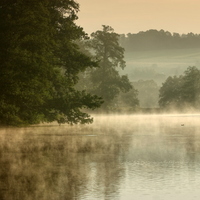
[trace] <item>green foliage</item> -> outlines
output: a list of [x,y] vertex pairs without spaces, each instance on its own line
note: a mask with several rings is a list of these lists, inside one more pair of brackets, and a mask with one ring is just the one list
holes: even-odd
[[200,70],[199,70],[195,67],[188,67],[183,76],[179,76],[169,77],[168,78],[165,82],[160,89],[160,97],[159,104],[161,107],[168,108],[172,107],[175,108],[181,109],[185,109],[188,107],[197,109],[198,107],[199,109],[200,101]]
[[159,103],[160,107],[177,107],[181,106],[182,99],[181,96],[181,90],[183,82],[183,80],[182,76],[176,77],[178,76],[170,77],[172,76],[168,77],[166,81],[165,81],[160,89],[160,91],[159,98],[160,96]]
[[93,55],[99,62],[99,68],[92,70],[91,75],[91,80],[94,87],[90,91],[104,99],[103,109],[107,110],[112,107],[113,101],[121,92],[127,92],[132,89],[131,83],[126,75],[120,76],[117,69],[122,68],[123,70],[125,66],[124,55],[124,49],[120,46],[118,41],[120,36],[109,26],[103,25],[103,30],[99,30],[91,34],[91,40],[87,43],[88,47],[92,49]]
[[195,107],[199,107],[200,103],[200,70],[195,67],[189,67],[184,73],[183,80],[182,95],[182,99],[184,99],[184,101],[189,103]]
[[42,121],[50,122],[55,120],[61,123],[66,123],[91,122],[89,115],[81,112],[81,108],[85,107],[93,109],[101,105],[101,100],[96,96],[92,96],[83,92],[75,91],[74,86],[78,80],[78,73],[86,69],[89,66],[94,68],[97,64],[84,54],[79,51],[78,46],[75,42],[75,40],[86,37],[82,29],[73,22],[77,19],[78,5],[75,1],[62,0],[37,0],[33,1],[27,0],[3,0],[0,4],[0,61],[1,65],[0,70],[0,86],[1,90],[0,95],[0,124],[9,124],[14,125],[38,123]]

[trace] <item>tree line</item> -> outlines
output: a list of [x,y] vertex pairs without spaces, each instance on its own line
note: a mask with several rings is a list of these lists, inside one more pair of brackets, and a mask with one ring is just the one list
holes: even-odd
[[152,29],[149,30],[140,32],[135,34],[131,33],[126,34],[128,35],[122,34],[120,36],[120,43],[125,50],[128,51],[139,51],[169,49],[174,49],[195,48],[200,48],[200,34],[189,33],[187,34],[171,33],[168,31],[160,30],[160,31]]

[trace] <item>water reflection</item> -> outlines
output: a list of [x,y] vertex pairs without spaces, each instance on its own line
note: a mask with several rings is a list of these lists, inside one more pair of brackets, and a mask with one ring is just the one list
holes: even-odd
[[155,199],[177,199],[200,199],[200,193],[198,190],[200,186],[200,141],[199,116],[187,116],[183,115],[179,116],[127,116],[96,116],[94,125],[69,127],[67,126],[43,126],[13,129],[15,128],[0,129],[0,200],[30,200],[34,199],[47,200],[60,200],[64,199],[89,200],[94,199],[101,200],[106,199],[110,200]]

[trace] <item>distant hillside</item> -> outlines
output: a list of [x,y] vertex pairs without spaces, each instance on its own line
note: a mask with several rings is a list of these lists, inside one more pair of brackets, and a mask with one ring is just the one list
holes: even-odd
[[151,29],[152,30],[149,30],[144,32],[142,31],[136,34],[133,34],[129,33],[126,35],[124,34],[120,35],[120,43],[123,48],[125,48],[126,52],[135,51],[144,51],[155,50],[176,49],[183,49],[200,48],[200,34],[189,33],[180,35],[179,33],[171,33],[167,31],[161,30],[160,31]]
[[128,74],[130,81],[136,81],[141,79],[144,80],[154,80],[160,85],[169,76],[180,75],[185,71],[188,66],[195,66],[200,68],[200,48],[190,48],[186,49],[171,49],[163,50],[141,51],[137,51],[125,52],[126,67],[124,70],[120,70],[120,74]]

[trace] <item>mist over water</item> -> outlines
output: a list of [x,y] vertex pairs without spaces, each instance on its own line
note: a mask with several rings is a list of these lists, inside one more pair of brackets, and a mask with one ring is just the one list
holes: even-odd
[[39,199],[44,200],[48,199],[57,200],[67,199],[88,200],[95,199],[99,200],[108,199],[130,200],[134,199],[149,200],[157,199],[168,200],[177,200],[200,199],[200,128],[199,130],[200,115],[187,114],[183,115],[177,114],[171,115],[95,115],[93,125],[80,125],[72,126],[64,125],[60,126],[56,125],[45,125],[22,128],[0,128],[0,199],[5,200],[26,200]]

